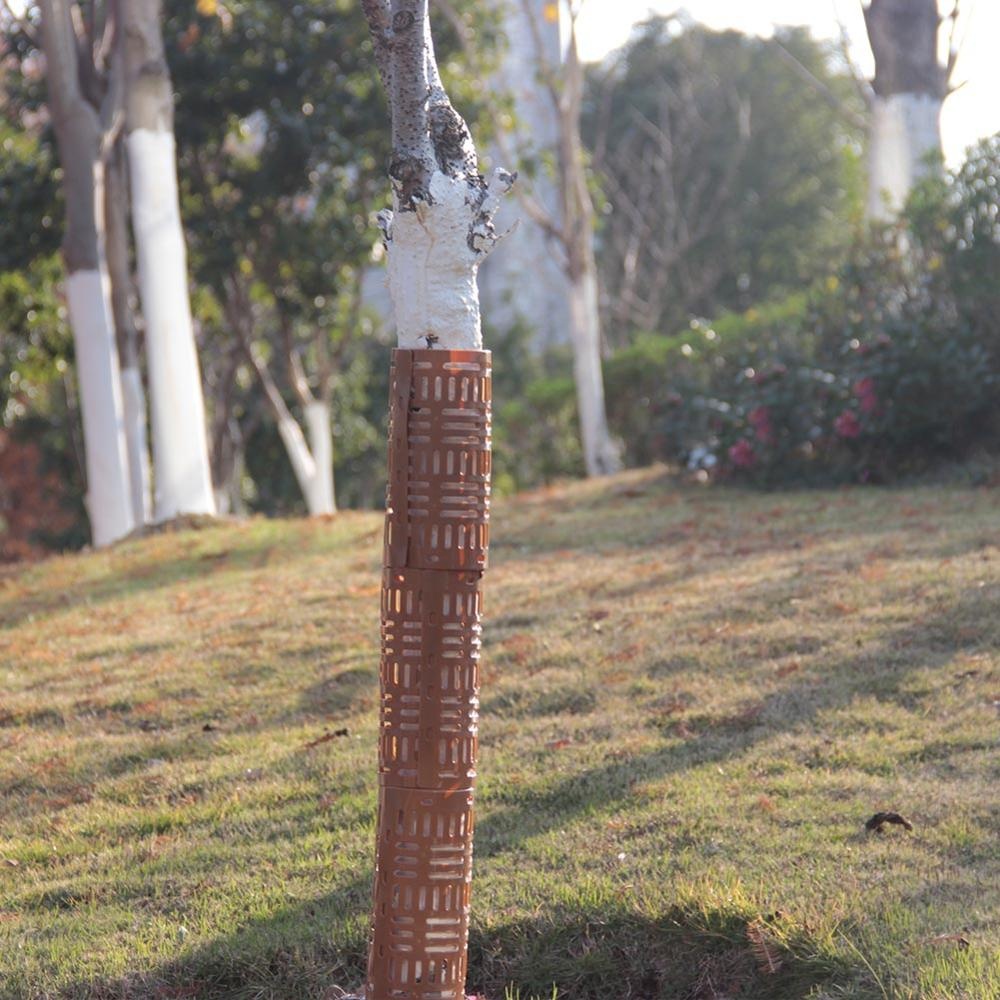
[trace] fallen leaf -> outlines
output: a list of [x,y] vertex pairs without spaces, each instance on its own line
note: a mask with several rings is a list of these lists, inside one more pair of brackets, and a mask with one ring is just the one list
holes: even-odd
[[875,814],[866,822],[865,827],[866,830],[877,833],[882,833],[884,824],[902,825],[907,831],[913,831],[913,824],[899,813],[891,812],[879,812]]
[[347,727],[342,728],[334,731],[328,731],[319,737],[304,744],[304,749],[310,749],[338,738],[348,736],[349,732]]
[[962,934],[940,934],[924,939],[928,943],[934,944],[939,943],[955,943],[961,950],[968,949],[971,945],[970,941]]

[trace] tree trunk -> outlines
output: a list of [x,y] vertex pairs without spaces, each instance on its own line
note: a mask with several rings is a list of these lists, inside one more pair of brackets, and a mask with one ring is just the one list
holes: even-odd
[[[283,404],[281,412],[276,414],[279,433],[290,460],[310,516],[334,514],[332,466],[332,438],[328,420],[329,413],[324,404],[317,401],[310,406],[306,413],[307,427],[314,450],[317,444],[325,450],[331,461],[329,468],[321,467],[319,463],[320,456],[310,448],[299,424]],[[325,422],[326,441],[317,440],[316,434],[322,437],[324,431],[320,424]]]
[[560,98],[560,132],[559,165],[562,183],[563,215],[570,294],[570,319],[581,438],[587,475],[594,476],[611,474],[621,469],[620,452],[610,433],[607,422],[602,374],[600,322],[597,270],[593,247],[594,229],[594,210],[588,187],[579,123],[584,73],[577,53],[575,28],[571,33],[564,73],[564,86]]
[[129,533],[134,526],[122,393],[103,243],[104,174],[100,156],[101,129],[96,112],[81,94],[75,33],[67,0],[41,0],[43,44],[46,57],[49,105],[63,172],[62,184],[66,205],[66,230],[63,243],[68,311],[74,338],[88,481],[87,504],[95,546],[104,546]]
[[186,513],[215,513],[215,507],[208,456],[204,403],[190,310],[184,237],[180,217],[173,126],[173,95],[164,54],[160,25],[160,0],[123,0],[125,46],[127,147],[131,181],[133,217],[141,297],[146,328],[146,345],[150,384],[156,518],[161,521]]
[[107,260],[118,353],[120,362],[126,439],[128,452],[132,508],[137,524],[149,523],[152,519],[151,473],[146,429],[147,425],[146,399],[140,367],[138,333],[135,324],[131,301],[132,277],[128,251],[127,213],[128,195],[124,171],[124,157],[121,145],[117,141],[108,158],[106,168],[107,193],[105,211],[107,234]]
[[333,440],[330,403],[320,399],[314,399],[306,404],[304,412],[309,444],[315,466],[315,477],[313,487],[315,509],[310,509],[312,514],[333,514],[337,511],[335,500],[333,458]]
[[938,58],[938,35],[941,21],[935,0],[872,0],[864,12],[867,30],[875,62],[869,147],[867,212],[871,219],[890,220],[902,208],[914,183],[939,167],[942,149],[939,123],[941,108],[947,92],[947,71]]
[[476,777],[479,659],[482,613],[481,579],[487,556],[490,477],[490,355],[482,347],[476,274],[480,262],[497,241],[492,218],[512,178],[498,170],[489,186],[479,174],[476,151],[464,121],[452,108],[438,76],[425,0],[362,0],[392,115],[393,158],[390,166],[394,211],[381,216],[399,343],[393,357],[382,610],[380,777],[372,931],[366,988],[366,1000],[464,1000],[471,879],[474,782]]
[[580,428],[586,471],[589,476],[607,475],[619,471],[621,467],[620,453],[610,434],[607,423],[601,359],[597,280],[596,269],[591,260],[591,266],[582,268],[580,273],[571,278],[569,290],[570,318],[573,338],[574,360],[574,372]]

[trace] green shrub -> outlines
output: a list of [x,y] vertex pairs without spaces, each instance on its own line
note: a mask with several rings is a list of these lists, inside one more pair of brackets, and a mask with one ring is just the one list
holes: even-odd
[[1000,299],[995,278],[1000,271],[1000,215],[997,184],[1000,173],[1000,137],[981,144],[952,178],[931,180],[916,189],[900,223],[861,234],[846,264],[807,292],[740,314],[726,314],[712,323],[697,321],[681,336],[640,335],[606,364],[609,415],[632,464],[668,460],[765,485],[787,482],[888,481],[964,456],[974,449],[996,449],[1000,427]]

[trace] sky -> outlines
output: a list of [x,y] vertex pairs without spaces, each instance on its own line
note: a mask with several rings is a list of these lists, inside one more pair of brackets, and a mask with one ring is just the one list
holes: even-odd
[[[861,11],[861,0],[584,0],[579,25],[579,43],[584,59],[597,60],[627,40],[632,25],[652,13],[669,14],[684,8],[692,18],[716,29],[729,27],[765,36],[771,34],[776,24],[808,25],[817,37],[837,39],[843,23],[848,35],[854,64],[867,76],[874,70]],[[942,114],[942,136],[946,160],[952,167],[962,162],[966,147],[980,138],[1000,130],[1000,0],[960,0],[959,35],[964,37],[953,83],[965,85],[946,100]],[[954,0],[940,0],[942,12],[950,12]]]

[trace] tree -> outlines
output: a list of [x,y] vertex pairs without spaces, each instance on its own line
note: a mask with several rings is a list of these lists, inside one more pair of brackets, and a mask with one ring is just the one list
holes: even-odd
[[[110,123],[111,101],[101,101],[104,120],[84,93],[83,80],[94,80],[93,54],[96,41],[90,34],[81,41],[76,37],[69,0],[40,0],[50,113],[63,171],[66,225],[62,249],[67,274],[66,293],[75,346],[85,445],[89,513],[95,545],[105,545],[128,533],[134,526],[121,385],[104,250],[104,139]],[[78,45],[86,55],[82,62]]]
[[[538,79],[556,118],[555,177],[559,195],[559,213],[552,213],[528,183],[518,187],[519,202],[527,215],[544,231],[557,249],[568,283],[568,313],[580,431],[587,474],[593,476],[616,472],[621,466],[620,452],[608,429],[601,364],[602,343],[599,306],[598,277],[594,248],[595,211],[590,189],[586,157],[580,131],[584,75],[577,44],[576,25],[582,0],[569,4],[568,43],[564,60],[560,61],[543,26],[546,17],[558,17],[558,6],[550,3],[539,6],[536,0],[519,0],[529,31]],[[500,151],[516,160],[520,158],[509,146],[509,132],[499,105],[494,99],[491,110],[497,123],[496,138]],[[460,22],[448,0],[437,1],[459,27]],[[472,47],[468,33],[459,33],[468,50]]]
[[146,332],[146,348],[149,372],[156,518],[161,520],[192,513],[215,513],[215,507],[207,448],[204,405],[189,302],[185,240],[180,218],[173,127],[173,91],[161,36],[161,0],[119,0],[122,19],[121,39],[124,46],[126,135],[139,280]]
[[780,29],[768,40],[729,31],[717,32],[675,17],[650,19],[637,29],[628,43],[590,71],[584,113],[584,134],[607,203],[597,238],[603,309],[610,341],[620,347],[638,331],[673,334],[698,316],[710,316],[788,294],[827,271],[831,261],[845,254],[860,205],[861,177],[858,152],[864,140],[865,110],[849,75],[833,70],[829,52],[803,29]]
[[117,136],[107,156],[105,213],[106,235],[106,253],[113,313],[121,372],[126,439],[128,451],[132,507],[137,523],[150,523],[154,516],[151,469],[148,444],[146,396],[141,367],[140,337],[132,302],[133,279],[129,248],[128,225],[128,190],[124,149],[121,136]]
[[[537,45],[541,45],[546,61],[557,66],[561,60],[559,6],[550,0],[535,0],[524,6],[520,0],[493,0],[487,5],[498,19],[505,41],[495,67],[483,83],[493,105],[493,132],[500,132],[500,142],[491,139],[485,154],[519,170],[518,191],[536,201],[548,219],[559,219],[560,197],[555,168],[559,119],[545,89],[539,86]],[[517,224],[517,233],[506,252],[489,257],[479,274],[480,294],[491,328],[512,338],[522,329],[525,334],[517,352],[522,358],[524,349],[541,358],[571,344],[568,316],[568,282],[558,242],[529,214],[522,212],[516,198],[504,203],[497,215],[497,226],[504,231]],[[447,1],[436,3],[463,37],[475,40],[475,56],[485,78],[489,68],[484,62],[482,28]]]
[[[367,27],[359,10],[306,0],[294,9],[261,0],[252,0],[231,11],[204,5],[194,14],[189,3],[169,2],[165,36],[178,99],[176,130],[192,271],[196,280],[210,394],[214,475],[221,495],[239,466],[246,436],[232,410],[248,394],[236,384],[248,373],[258,382],[264,416],[274,422],[309,513],[326,515],[336,510],[333,474],[333,396],[347,352],[367,321],[361,314],[360,285],[374,242],[369,221],[383,185],[379,164],[388,157],[377,90],[361,51],[368,45]],[[268,39],[270,59],[258,57],[261,38]],[[205,92],[204,79],[213,79],[212,93]]]
[[362,0],[378,68],[391,110],[393,211],[380,214],[400,349],[394,352],[382,604],[380,788],[372,932],[366,1000],[425,995],[464,1000],[470,889],[481,621],[481,578],[487,554],[490,462],[490,359],[483,349],[476,278],[479,263],[498,241],[492,218],[513,177],[497,168],[488,183],[479,172],[477,153],[466,123],[454,109],[440,80],[431,35],[427,0]]
[[958,53],[954,38],[960,3],[956,0],[947,19],[951,26],[948,56],[943,64],[938,57],[938,38],[943,19],[939,13],[937,0],[873,0],[863,8],[868,37],[875,60],[875,75],[871,82],[871,128],[869,140],[869,176],[867,210],[872,219],[892,218],[902,206],[913,184],[930,171],[941,170],[940,112],[949,88]]

